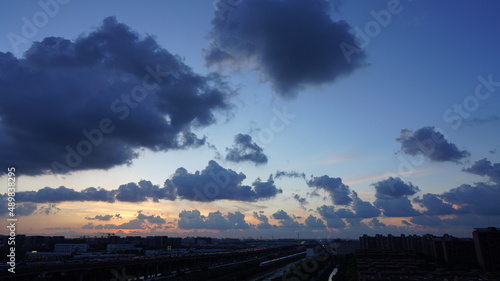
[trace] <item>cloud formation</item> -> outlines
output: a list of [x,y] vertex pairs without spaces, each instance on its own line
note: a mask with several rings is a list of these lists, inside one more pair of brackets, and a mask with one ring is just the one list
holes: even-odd
[[400,137],[396,139],[401,145],[401,151],[406,154],[412,156],[421,155],[431,160],[431,161],[442,162],[446,161],[457,162],[471,155],[467,150],[459,150],[457,146],[445,139],[444,135],[436,131],[434,127],[428,126],[429,127],[424,127],[414,131],[407,129],[401,130]]
[[[238,66],[250,62],[256,65],[262,76],[265,80],[270,82],[275,91],[283,97],[294,97],[303,87],[330,83],[364,65],[365,54],[361,49],[348,24],[344,21],[335,21],[331,18],[329,2],[322,0],[247,0],[241,1],[233,7],[229,7],[224,1],[220,0],[215,3],[216,10],[210,35],[211,44],[205,52],[205,59],[208,65],[227,65]],[[341,48],[342,44],[347,44],[358,50],[347,58]]]
[[91,201],[114,202],[114,191],[108,191],[104,189],[91,187],[78,191],[62,186],[57,188],[45,187],[36,191],[21,191],[16,193],[16,199],[22,202],[47,203],[55,203],[69,201]]
[[295,171],[283,171],[277,170],[274,176],[275,179],[278,179],[282,177],[295,178],[301,178],[305,179],[305,175],[304,173],[300,173]]
[[492,164],[490,161],[485,158],[475,162],[470,168],[464,169],[465,172],[482,176],[487,176],[493,182],[497,184],[500,184],[500,163],[496,163]]
[[138,149],[161,151],[197,147],[205,143],[205,138],[199,138],[192,132],[193,128],[209,126],[216,121],[215,112],[231,108],[228,99],[233,93],[220,75],[212,74],[205,76],[194,73],[181,59],[160,46],[152,36],[141,36],[112,17],[107,17],[97,29],[72,41],[58,37],[48,37],[32,45],[20,59],[9,53],[0,53],[0,146],[4,148],[0,153],[0,166],[21,166],[24,174],[35,175],[50,173],[68,173],[75,170],[108,169],[118,165],[129,164],[138,156]]
[[402,197],[414,195],[421,190],[416,186],[411,183],[405,183],[398,177],[390,177],[380,181],[371,185],[375,187],[376,192],[375,196],[379,199],[397,199]]
[[346,205],[350,204],[352,200],[351,196],[351,192],[348,186],[343,184],[341,178],[335,178],[326,175],[319,177],[312,177],[312,179],[307,182],[308,186],[312,187],[321,188],[325,190],[329,193],[333,203],[336,205]]
[[422,196],[422,198],[415,198],[413,201],[420,204],[420,206],[428,209],[423,214],[432,215],[445,215],[456,214],[458,211],[454,209],[452,205],[444,201],[439,195],[427,193]]
[[374,204],[378,209],[382,210],[384,216],[389,217],[405,217],[422,215],[418,211],[414,209],[408,197],[416,194],[420,189],[410,183],[405,183],[398,177],[391,177],[372,184],[375,188],[376,192],[375,195],[377,199],[375,200]]
[[361,200],[357,195],[357,194],[354,190],[353,193],[353,198],[352,207],[357,217],[362,218],[369,218],[378,217],[381,213],[379,209],[375,207],[372,203],[365,201]]
[[[158,215],[144,215],[141,210],[137,212],[137,217],[127,222],[120,224],[95,224],[91,222],[86,224],[82,226],[82,229],[139,229],[144,230],[142,229],[147,229],[151,231],[161,229],[166,222],[166,220]],[[107,221],[107,219],[103,219],[109,216],[113,217],[111,214],[106,216],[97,216],[94,218],[89,218],[92,220],[101,217],[97,220],[102,220]],[[117,213],[114,217],[121,217]]]
[[[243,173],[237,173],[233,170],[224,168],[214,161],[210,161],[204,170],[190,173],[185,168],[178,168],[171,178],[166,180],[163,187],[156,185],[146,180],[142,180],[137,183],[132,182],[120,185],[117,189],[109,190],[91,187],[79,191],[63,186],[57,188],[45,187],[36,191],[20,191],[16,193],[16,199],[24,203],[28,202],[35,203],[53,203],[77,201],[88,201],[113,203],[117,201],[137,203],[149,201],[156,202],[160,200],[172,200],[181,199],[195,201],[231,200],[253,202],[274,197],[282,192],[274,183],[272,175],[265,182],[258,178],[250,186],[241,184],[246,177]],[[3,194],[0,202],[0,206],[7,206],[7,195]]]
[[271,229],[269,228],[275,227],[275,225],[271,225],[267,216],[261,213],[262,211],[258,212],[260,213],[254,212],[253,214],[254,218],[255,218],[261,222],[257,225],[258,230],[259,229]]
[[218,230],[241,229],[245,229],[250,228],[248,224],[245,220],[245,215],[240,212],[233,213],[229,212],[225,215],[218,211],[209,213],[208,216],[203,216],[198,210],[194,210],[188,211],[184,210],[179,213],[179,217],[178,226],[181,229],[214,229]]
[[283,228],[299,228],[303,225],[293,219],[288,213],[283,210],[280,210],[272,214],[272,218],[279,220],[279,226]]
[[312,215],[309,215],[305,220],[305,225],[310,228],[317,229],[323,229],[326,227],[323,221],[324,220],[319,219]]
[[306,198],[299,196],[301,195],[295,194],[293,195],[293,199],[294,199],[299,203],[301,208],[305,210],[306,209],[305,206],[306,204],[307,206],[308,202]]
[[[93,217],[85,217],[86,220],[95,220],[108,221],[115,217],[115,215],[111,215],[110,214],[106,215],[96,215]],[[116,217],[120,217],[120,215],[118,214],[116,214]]]
[[474,185],[465,184],[443,193],[440,197],[451,204],[457,205],[458,209],[457,212],[464,214],[470,214],[492,216],[500,214],[500,196],[500,186],[496,185],[491,185],[483,183],[477,183]]
[[335,210],[334,206],[328,206],[324,205],[322,206],[317,208],[317,210],[321,217],[327,222],[327,226],[331,228],[342,228],[346,226],[346,224],[344,221]]
[[181,199],[196,201],[211,201],[224,199],[253,202],[262,199],[268,199],[273,197],[282,192],[282,190],[276,187],[271,176],[265,183],[259,179],[255,180],[250,187],[241,183],[247,177],[242,173],[238,173],[230,169],[226,169],[222,167],[216,162],[212,160],[204,170],[193,173],[189,173],[186,169],[182,168],[177,169],[173,176],[165,182],[165,187],[168,191]]
[[227,153],[226,158],[227,161],[235,162],[237,163],[247,161],[252,162],[256,165],[260,165],[268,163],[268,158],[263,152],[263,150],[257,143],[253,142],[251,136],[244,134],[237,134],[234,139],[235,144],[230,148],[226,148]]

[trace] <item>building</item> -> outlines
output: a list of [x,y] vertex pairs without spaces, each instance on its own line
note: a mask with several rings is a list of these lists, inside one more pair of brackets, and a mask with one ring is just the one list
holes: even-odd
[[473,232],[473,238],[474,244],[476,251],[477,259],[479,264],[484,270],[489,271],[500,271],[500,228],[490,227],[488,228],[476,228]]
[[332,243],[332,250],[333,248],[335,254],[338,255],[344,255],[353,253],[358,250],[360,249],[360,241],[356,240],[347,240],[335,239]]
[[134,250],[134,244],[108,244],[107,247],[107,252],[114,252],[130,250]]
[[76,253],[87,252],[88,248],[88,244],[55,244],[54,251],[54,252],[61,253]]

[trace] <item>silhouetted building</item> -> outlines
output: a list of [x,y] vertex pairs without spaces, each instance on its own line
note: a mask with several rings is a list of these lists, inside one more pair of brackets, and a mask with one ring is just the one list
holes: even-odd
[[54,252],[61,253],[76,253],[87,252],[88,248],[88,245],[86,244],[55,244],[54,251]]
[[477,258],[479,264],[484,270],[491,271],[500,271],[500,229],[493,227],[487,228],[477,228],[473,231],[473,235],[474,245],[476,250]]

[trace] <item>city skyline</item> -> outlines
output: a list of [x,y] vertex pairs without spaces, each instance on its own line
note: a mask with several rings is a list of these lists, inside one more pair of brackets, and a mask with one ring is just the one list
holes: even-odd
[[361,1],[285,0],[152,1],[147,3],[43,0],[36,2],[3,1],[0,10],[0,150],[2,192],[0,204],[2,218],[8,216],[7,168],[15,167],[16,234],[77,236],[111,232],[120,235],[150,235],[273,238],[356,238],[363,234],[447,234],[470,237],[471,229],[500,225],[499,74],[498,38],[493,35],[500,22],[495,13],[500,4],[490,0],[479,5],[468,1],[441,2],[392,0],[369,3]]

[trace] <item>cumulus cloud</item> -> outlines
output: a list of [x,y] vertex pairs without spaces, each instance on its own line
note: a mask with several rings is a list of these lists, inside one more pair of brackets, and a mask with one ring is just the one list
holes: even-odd
[[[163,199],[170,200],[182,199],[196,201],[234,200],[252,202],[259,200],[272,198],[283,191],[275,186],[272,175],[265,182],[258,178],[253,182],[251,186],[243,185],[242,181],[247,177],[242,173],[237,173],[230,169],[225,169],[214,161],[210,161],[204,170],[190,173],[184,168],[177,169],[173,176],[165,181],[164,186],[155,185],[149,181],[143,179],[137,183],[132,182],[120,185],[117,189],[109,190],[91,187],[79,191],[63,186],[57,188],[45,187],[37,191],[20,191],[16,193],[16,199],[22,202],[43,203],[53,203],[77,201],[113,202],[117,201],[138,203],[147,201],[158,202]],[[6,195],[5,193],[0,201],[0,206],[7,206]]]
[[495,184],[500,184],[500,163],[494,163],[492,164],[488,159],[484,158],[480,160],[475,162],[470,168],[464,169],[465,172],[482,176],[488,176],[491,181],[497,183]]
[[263,152],[263,150],[257,143],[253,142],[251,136],[244,134],[237,134],[234,139],[235,143],[233,147],[225,149],[227,150],[226,160],[237,163],[247,161],[252,162],[256,165],[266,164],[268,162],[268,158]]
[[372,184],[375,188],[376,192],[375,196],[379,199],[395,199],[407,196],[413,195],[420,191],[420,189],[411,183],[405,183],[398,177],[391,177]]
[[[244,0],[229,9],[225,1],[218,0],[215,5],[216,14],[212,22],[212,30],[210,34],[211,44],[205,52],[205,59],[208,65],[225,65],[238,66],[250,62],[256,65],[262,76],[265,80],[270,82],[275,91],[283,97],[294,97],[303,87],[330,83],[342,76],[350,74],[356,69],[364,64],[365,55],[351,31],[350,26],[344,21],[335,21],[331,18],[329,2],[322,0]],[[348,45],[357,51],[345,57],[342,46]]]
[[389,217],[403,217],[418,216],[422,214],[416,210],[415,210],[408,197],[416,194],[421,190],[410,182],[406,183],[398,177],[391,177],[372,184],[375,188],[376,192],[375,195],[377,199],[375,201],[373,205],[382,211],[384,216]]
[[85,189],[81,191],[76,191],[73,189],[62,186],[57,188],[45,187],[36,191],[22,191],[16,193],[16,199],[22,202],[47,203],[54,203],[68,201],[93,201],[114,202],[114,191],[108,191],[104,189],[91,187]]
[[312,215],[309,215],[305,220],[305,225],[310,228],[317,229],[324,229],[325,227],[325,226],[324,222],[320,219]]
[[396,139],[401,145],[401,151],[406,154],[412,156],[421,155],[433,161],[442,162],[446,161],[457,162],[471,155],[467,150],[459,150],[457,146],[445,139],[444,135],[436,131],[434,127],[428,126],[429,127],[424,127],[414,131],[407,129],[401,130],[400,137]]
[[333,178],[325,175],[320,177],[314,177],[306,183],[311,187],[321,188],[325,190],[329,193],[333,203],[337,205],[349,205],[353,199],[350,196],[351,192],[348,186],[343,184],[341,178]]
[[240,212],[233,213],[229,212],[225,215],[219,211],[209,213],[208,216],[204,216],[197,210],[192,210],[188,211],[184,210],[179,213],[178,227],[181,229],[214,229],[218,230],[241,229],[245,229],[250,228],[248,224],[245,220],[245,215]]
[[387,217],[406,217],[417,216],[422,215],[418,211],[414,209],[412,204],[410,200],[406,197],[402,197],[395,199],[377,199],[374,203],[375,206],[383,211],[383,215]]
[[379,209],[375,207],[372,203],[365,201],[361,200],[357,195],[357,193],[353,191],[353,198],[352,207],[357,217],[364,218],[371,218],[379,216],[381,212],[380,211]]
[[443,201],[443,200],[439,195],[427,193],[422,196],[422,198],[416,198],[412,201],[419,203],[421,207],[428,209],[424,213],[428,215],[448,215],[457,213],[457,210],[454,209],[452,205],[448,203]]
[[255,212],[253,214],[254,218],[255,218],[261,222],[257,225],[258,230],[259,229],[269,229],[275,226],[269,223],[269,221],[268,217],[263,214]]
[[243,173],[238,173],[230,169],[226,169],[222,167],[216,162],[212,160],[205,169],[200,172],[190,173],[185,168],[179,168],[171,178],[165,182],[165,187],[182,199],[197,201],[211,201],[224,199],[231,200],[248,201],[252,202],[261,199],[265,199],[272,198],[283,191],[276,187],[271,177],[265,182],[258,179],[252,183],[252,186],[243,185],[242,182],[246,177]]
[[317,208],[317,210],[321,217],[327,222],[327,226],[333,228],[342,228],[346,226],[346,224],[344,221],[335,210],[334,206],[328,206],[324,205],[322,206]]
[[465,214],[488,215],[496,215],[500,214],[500,196],[500,187],[497,185],[490,185],[483,183],[476,183],[476,185],[471,185],[465,184],[443,193],[440,197],[451,204],[457,205],[458,209],[457,212]]
[[280,210],[273,214],[272,213],[272,218],[273,218],[280,221],[279,222],[280,227],[287,228],[298,228],[302,226],[302,225],[293,219],[288,213],[283,210]]
[[[165,225],[166,220],[158,215],[146,215],[141,212],[143,211],[138,211],[136,218],[124,223],[120,224],[100,224],[88,223],[82,226],[82,229],[146,229],[153,230],[161,228],[164,223]],[[115,215],[110,215],[100,216],[98,215],[93,218],[85,218],[92,220],[102,220],[107,221],[114,217],[120,218],[119,214]]]
[[157,185],[153,185],[150,181],[142,180],[137,184],[132,182],[127,184],[120,185],[116,193],[116,198],[118,201],[129,202],[143,202],[148,200],[149,197],[154,202],[159,202],[159,199],[165,199],[174,200],[175,198],[171,192],[168,188],[161,188]]
[[118,165],[129,164],[139,155],[138,151],[145,148],[154,151],[163,151],[196,147],[205,144],[205,138],[199,138],[192,132],[194,128],[209,126],[216,121],[216,112],[225,111],[231,107],[228,99],[234,93],[219,74],[200,75],[193,72],[181,59],[160,46],[152,36],[141,36],[112,17],[107,17],[95,31],[80,36],[73,41],[58,37],[48,37],[32,45],[20,59],[9,53],[0,53],[0,146],[4,148],[0,153],[0,165],[23,167],[23,174],[36,175],[50,173],[67,173],[75,170],[108,169]]

